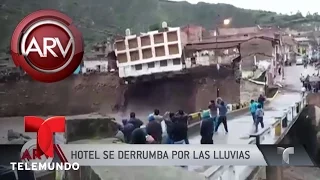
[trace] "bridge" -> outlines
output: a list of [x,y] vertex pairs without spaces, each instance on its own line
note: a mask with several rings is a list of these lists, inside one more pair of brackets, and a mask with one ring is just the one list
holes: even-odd
[[[284,93],[280,92],[265,108],[265,116],[264,118],[265,128],[260,128],[257,133],[253,134],[253,124],[251,115],[249,112],[229,120],[228,123],[229,133],[225,136],[223,127],[220,127],[217,135],[214,135],[214,144],[254,144],[258,143],[263,144],[278,144],[284,137],[298,118],[300,114],[306,105],[306,97],[302,98],[299,93]],[[237,180],[244,180],[249,178],[254,175],[259,168],[250,166],[215,166],[211,167],[189,167],[189,171],[195,171],[201,174],[207,179],[213,180],[217,179],[224,180],[232,179]],[[200,144],[200,135],[190,137],[190,144]]]

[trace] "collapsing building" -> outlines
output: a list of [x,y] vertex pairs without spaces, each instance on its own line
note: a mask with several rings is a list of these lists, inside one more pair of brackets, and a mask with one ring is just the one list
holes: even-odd
[[182,49],[180,34],[180,28],[178,27],[175,28],[167,27],[165,22],[161,30],[152,31],[138,35],[132,35],[129,29],[127,29],[126,35],[123,39],[115,41],[115,53],[118,59],[117,63],[119,70],[119,77],[125,79],[126,81],[133,82],[140,79],[145,80],[149,77],[160,78],[165,74],[183,70],[183,65],[181,61]]

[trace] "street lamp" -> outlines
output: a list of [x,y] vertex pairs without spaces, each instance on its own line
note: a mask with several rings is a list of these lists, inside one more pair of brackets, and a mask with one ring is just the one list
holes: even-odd
[[[217,89],[216,96],[217,98],[220,97],[220,82],[219,84],[220,76],[220,66],[219,62],[220,63],[218,59],[217,60],[217,66],[216,64],[218,75],[217,85]],[[231,19],[229,17],[228,19],[224,19],[223,21],[223,25],[226,26],[230,24],[231,23]],[[217,51],[218,43],[218,29],[219,23],[216,27],[216,34],[215,32],[216,38],[216,49]]]
[[225,25],[229,25],[231,21],[231,19],[224,19],[223,24]]

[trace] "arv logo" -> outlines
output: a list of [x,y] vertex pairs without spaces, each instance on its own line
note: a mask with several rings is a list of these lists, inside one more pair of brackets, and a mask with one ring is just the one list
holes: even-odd
[[24,46],[22,49],[22,53],[24,56],[28,56],[30,53],[31,52],[37,52],[40,57],[48,57],[48,51],[54,57],[58,57],[57,53],[54,52],[54,49],[57,45],[59,49],[59,51],[62,55],[63,58],[65,58],[72,44],[74,45],[74,40],[70,38],[67,45],[66,44],[65,50],[63,47],[61,43],[59,38],[55,37],[56,38],[44,37],[43,39],[43,43],[42,41],[43,46],[43,50],[42,51],[35,37],[33,37],[30,43],[27,48],[27,50],[26,51]]
[[73,73],[79,66],[82,60],[84,51],[83,46],[83,39],[81,34],[73,24],[71,19],[61,12],[54,10],[41,10],[30,14],[23,19],[16,28],[13,34],[11,42],[11,55],[16,66],[20,66],[29,75],[36,80],[49,83],[59,81],[64,79]]

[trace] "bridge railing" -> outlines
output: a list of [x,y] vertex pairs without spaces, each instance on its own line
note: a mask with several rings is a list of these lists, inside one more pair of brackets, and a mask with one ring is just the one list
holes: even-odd
[[[262,131],[257,134],[250,135],[250,139],[249,144],[260,144],[264,140],[266,136],[270,135],[274,130],[274,136],[281,140],[282,133],[286,134],[286,133],[291,127],[297,119],[303,109],[307,104],[306,97],[302,97],[301,101],[297,102],[284,111],[283,117],[276,118],[276,122],[271,126]],[[246,180],[251,179],[254,174],[254,170],[258,168],[258,166],[254,167],[255,166],[236,166],[230,165],[228,166],[214,166],[206,170],[203,174],[206,180],[227,180],[231,179],[236,180]],[[279,141],[274,142],[278,143]]]

